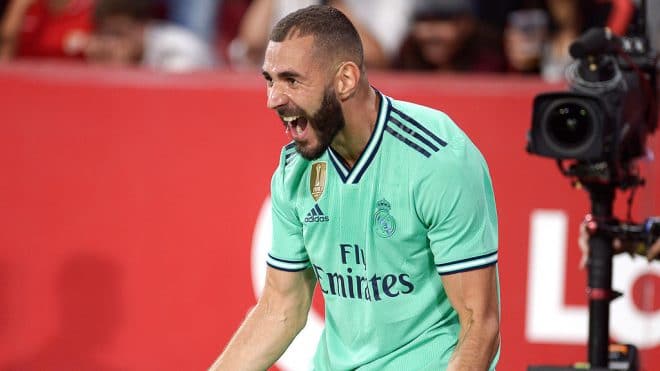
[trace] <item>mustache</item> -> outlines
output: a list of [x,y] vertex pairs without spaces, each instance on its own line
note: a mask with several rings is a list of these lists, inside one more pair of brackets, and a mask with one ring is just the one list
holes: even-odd
[[306,117],[307,115],[305,111],[297,107],[284,107],[276,109],[279,116],[302,116]]

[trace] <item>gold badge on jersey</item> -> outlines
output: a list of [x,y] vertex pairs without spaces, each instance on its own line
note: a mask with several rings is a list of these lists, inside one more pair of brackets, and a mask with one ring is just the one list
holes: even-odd
[[312,165],[310,177],[310,190],[311,194],[315,201],[318,201],[323,193],[325,188],[326,178],[327,162],[317,162]]

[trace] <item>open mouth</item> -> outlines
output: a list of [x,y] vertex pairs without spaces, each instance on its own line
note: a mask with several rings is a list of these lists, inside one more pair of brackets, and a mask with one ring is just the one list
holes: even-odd
[[303,116],[281,116],[286,129],[286,132],[291,134],[294,140],[300,137],[304,134],[308,124],[308,120]]

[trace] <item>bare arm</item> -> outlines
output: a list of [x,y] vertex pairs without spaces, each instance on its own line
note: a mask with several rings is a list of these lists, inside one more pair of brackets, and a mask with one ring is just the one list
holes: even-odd
[[442,281],[450,301],[452,305],[458,313],[461,327],[458,343],[448,367],[448,371],[467,370],[487,370],[498,349],[500,339],[499,334],[499,310],[497,286],[497,271],[494,265],[484,268],[442,276]]
[[223,352],[210,368],[209,371],[232,370],[264,370],[271,366],[281,356],[300,330],[304,327],[311,304],[314,286],[316,281],[311,269],[298,272],[287,272],[268,267],[265,287],[262,295],[257,304],[248,315]]
[[245,66],[260,66],[263,61],[263,55],[268,42],[269,31],[271,26],[274,5],[272,0],[256,0],[251,2],[244,15],[241,21],[237,37],[232,43],[235,49],[232,56],[232,63]]
[[18,37],[23,20],[28,9],[35,0],[13,0],[8,3],[5,14],[0,23],[0,61],[11,59],[14,55]]

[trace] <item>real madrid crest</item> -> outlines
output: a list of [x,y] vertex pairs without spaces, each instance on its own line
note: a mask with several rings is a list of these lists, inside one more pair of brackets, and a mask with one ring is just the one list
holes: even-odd
[[310,191],[312,196],[315,201],[318,201],[323,193],[325,188],[326,179],[327,163],[322,161],[321,162],[317,162],[312,165],[310,176]]
[[373,229],[380,237],[387,238],[391,237],[396,231],[396,222],[394,218],[390,213],[391,205],[386,199],[382,199],[376,202],[377,208],[373,220]]

